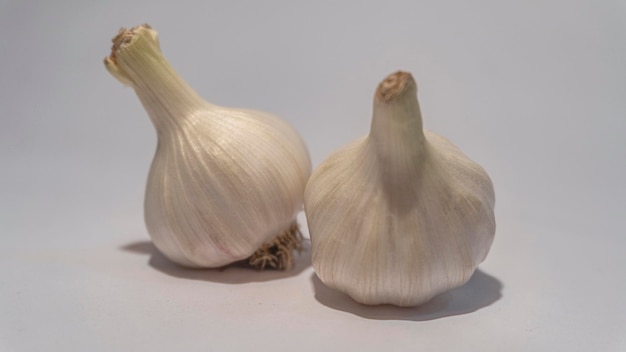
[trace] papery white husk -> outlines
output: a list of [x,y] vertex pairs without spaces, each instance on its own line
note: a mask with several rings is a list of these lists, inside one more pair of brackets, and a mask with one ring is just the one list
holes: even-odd
[[480,262],[486,257],[494,237],[495,230],[493,186],[486,172],[447,140],[429,131],[423,131],[419,104],[416,97],[416,86],[410,74],[398,71],[382,82],[376,94],[370,135],[354,142],[331,155],[313,172],[305,192],[305,208],[312,244],[312,261],[316,273],[325,284],[347,294],[362,304],[392,304],[400,306],[413,306],[422,304],[441,292],[460,286],[467,282]]
[[298,133],[286,122],[270,114],[249,110],[220,107],[204,101],[175,72],[161,54],[156,32],[145,25],[122,31],[114,40],[113,54],[104,61],[107,67],[116,78],[134,89],[157,130],[158,145],[149,173],[145,196],[145,220],[149,234],[159,250],[176,263],[192,267],[218,267],[247,258],[263,245],[284,233],[292,230],[296,215],[302,208],[303,191],[311,170],[308,152]]

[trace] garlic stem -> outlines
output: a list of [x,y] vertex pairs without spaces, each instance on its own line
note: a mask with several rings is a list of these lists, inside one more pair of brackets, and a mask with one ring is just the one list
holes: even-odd
[[105,65],[114,76],[123,83],[134,88],[142,104],[148,113],[159,134],[180,123],[178,119],[182,116],[187,116],[206,103],[177,73],[161,53],[158,41],[148,25],[140,25],[129,30],[122,28],[119,33],[113,40],[112,54],[105,59]]
[[375,94],[371,127],[368,142],[369,146],[377,157],[380,168],[380,174],[389,195],[398,199],[395,203],[403,202],[399,200],[407,197],[406,185],[415,185],[420,176],[421,171],[427,155],[420,108],[417,96],[417,86],[411,74],[407,72],[399,71],[390,75],[380,83]]

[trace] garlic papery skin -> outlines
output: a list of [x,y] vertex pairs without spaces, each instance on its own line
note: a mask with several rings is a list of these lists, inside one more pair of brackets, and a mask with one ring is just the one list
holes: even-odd
[[378,87],[375,96],[370,134],[344,147],[330,156],[313,172],[305,191],[305,209],[312,245],[312,264],[320,280],[330,287],[346,293],[358,302],[369,305],[386,304],[413,306],[425,303],[437,294],[464,284],[487,255],[495,234],[494,191],[492,183],[486,172],[447,140],[423,128],[415,81],[409,72],[397,72],[387,77]]
[[111,55],[105,59],[105,66],[119,81],[133,88],[156,128],[158,145],[149,173],[145,194],[144,212],[147,229],[156,247],[171,260],[181,265],[191,267],[219,267],[249,258],[251,265],[258,267],[288,268],[293,264],[292,251],[300,248],[300,235],[296,222],[296,215],[302,210],[303,192],[311,170],[310,158],[306,147],[299,135],[288,123],[270,114],[249,110],[227,108],[208,103],[180,78],[161,53],[156,32],[146,24],[128,30],[123,28],[115,38]]

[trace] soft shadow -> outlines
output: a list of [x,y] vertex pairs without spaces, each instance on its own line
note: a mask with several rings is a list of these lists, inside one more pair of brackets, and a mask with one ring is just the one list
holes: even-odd
[[155,270],[176,278],[207,281],[214,282],[232,284],[240,284],[254,282],[263,282],[273,280],[278,280],[296,276],[300,274],[311,265],[310,248],[310,242],[306,239],[303,244],[304,249],[300,254],[295,256],[295,265],[292,269],[283,271],[273,270],[257,270],[246,266],[242,264],[233,264],[225,267],[213,269],[195,269],[183,267],[172,262],[159,252],[152,242],[148,241],[141,241],[130,243],[119,248],[124,251],[144,255],[149,255],[148,265]]
[[424,304],[417,307],[407,308],[390,305],[368,306],[358,303],[345,294],[330,288],[323,284],[315,273],[311,278],[315,294],[315,299],[322,304],[330,308],[354,314],[368,319],[393,320],[427,321],[446,317],[471,313],[492,304],[501,298],[503,285],[498,279],[478,269],[469,281],[463,286],[441,294]]

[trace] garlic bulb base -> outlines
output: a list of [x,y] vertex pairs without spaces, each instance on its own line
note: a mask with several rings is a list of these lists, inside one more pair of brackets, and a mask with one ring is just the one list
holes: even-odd
[[297,223],[294,221],[288,229],[269,242],[266,243],[247,259],[247,263],[251,266],[257,269],[271,269],[284,270],[291,269],[294,265],[294,252],[299,253],[303,251],[302,243],[304,239]]

